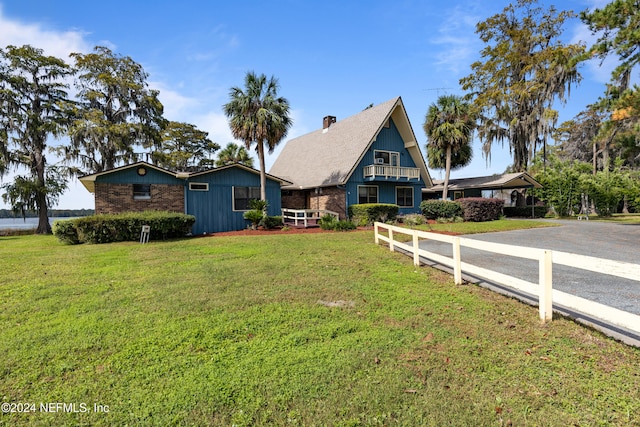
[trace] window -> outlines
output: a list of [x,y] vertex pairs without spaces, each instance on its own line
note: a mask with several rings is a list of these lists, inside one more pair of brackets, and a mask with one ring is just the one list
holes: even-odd
[[399,153],[397,152],[384,151],[378,150],[374,150],[374,164],[380,164],[394,166],[399,166]]
[[189,190],[194,191],[208,191],[209,189],[209,184],[207,183],[200,183],[190,182],[189,185]]
[[233,211],[244,211],[249,210],[249,200],[260,199],[260,187],[233,187]]
[[378,203],[378,186],[358,186],[358,204],[373,203]]
[[396,187],[396,204],[400,207],[414,207],[413,196],[414,191],[413,187]]
[[149,184],[133,184],[133,199],[136,200],[147,200],[151,199],[151,185]]
[[457,199],[465,197],[464,196],[464,192],[462,191],[454,191],[454,195],[453,200],[457,200]]

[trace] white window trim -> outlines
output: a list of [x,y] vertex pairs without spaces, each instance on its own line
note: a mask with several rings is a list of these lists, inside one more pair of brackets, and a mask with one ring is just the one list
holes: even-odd
[[231,195],[232,201],[232,211],[235,212],[245,212],[251,210],[249,209],[236,209],[235,202],[235,198],[236,200],[235,194],[236,188],[258,188],[259,190],[259,187],[251,186],[232,186],[232,191]]
[[[396,189],[395,193],[396,203],[400,208],[413,208],[415,205],[415,192],[414,187],[408,186],[396,186],[395,189]],[[398,200],[398,189],[411,189],[412,199],[412,205],[408,206],[403,206],[399,205]]]
[[357,188],[357,203],[360,204],[360,198],[359,194],[360,192],[360,188],[376,188],[376,201],[374,202],[366,202],[369,203],[379,203],[380,197],[379,186],[377,185],[358,185]]
[[391,160],[393,155],[395,155],[398,163],[395,167],[399,167],[400,165],[400,152],[393,151],[387,150],[374,149],[374,161],[375,165],[376,154],[377,152],[386,153],[390,154],[389,155],[389,163],[383,163],[383,165],[390,166],[392,166]]
[[[189,182],[189,190],[192,191],[209,191],[209,183],[199,182]],[[204,189],[198,188],[193,188],[194,183],[196,185],[204,185],[205,187]]]

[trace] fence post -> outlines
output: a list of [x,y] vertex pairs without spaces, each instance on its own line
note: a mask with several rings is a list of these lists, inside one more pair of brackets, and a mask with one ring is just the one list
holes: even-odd
[[454,281],[457,286],[462,284],[461,258],[460,245],[460,237],[454,237],[453,242],[453,259]]
[[389,248],[391,252],[394,252],[393,235],[393,231],[390,226],[388,229],[389,243]]
[[419,246],[419,242],[418,235],[416,231],[412,231],[413,245],[413,256],[414,266],[420,266]]
[[552,251],[548,250],[544,250],[539,261],[539,308],[540,320],[544,322],[551,321],[552,317]]
[[378,245],[379,243],[379,225],[376,221],[374,224],[374,234],[375,244]]

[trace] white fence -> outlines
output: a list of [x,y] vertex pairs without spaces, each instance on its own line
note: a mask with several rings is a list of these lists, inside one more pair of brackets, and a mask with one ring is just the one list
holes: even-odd
[[[621,327],[640,333],[640,316],[602,304],[552,289],[552,275],[553,263],[633,280],[640,281],[640,265],[562,252],[494,243],[404,228],[377,222],[374,227],[376,245],[382,241],[388,243],[390,250],[393,251],[398,248],[413,254],[414,265],[419,266],[421,256],[453,269],[455,284],[461,284],[463,272],[534,295],[538,295],[540,319],[546,322],[552,320],[552,304],[554,303]],[[539,265],[539,280],[537,284],[463,262],[460,253],[461,246],[499,254],[537,260]],[[448,243],[452,245],[452,258],[424,250],[419,247],[420,238]],[[411,244],[394,240],[395,233],[405,234],[411,236]],[[381,230],[386,230],[387,235],[381,234]]]
[[316,225],[321,217],[325,215],[330,215],[339,220],[339,214],[333,211],[317,209],[292,209],[284,208],[282,211],[282,217],[284,224],[288,221],[293,222],[296,227],[301,223],[307,228],[310,224]]

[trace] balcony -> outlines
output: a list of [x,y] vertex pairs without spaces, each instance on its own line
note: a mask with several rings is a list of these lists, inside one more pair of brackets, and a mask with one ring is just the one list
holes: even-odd
[[369,178],[370,180],[374,180],[382,178],[387,179],[405,179],[409,180],[413,179],[420,180],[420,171],[418,168],[381,165],[369,165],[364,167],[364,179]]

